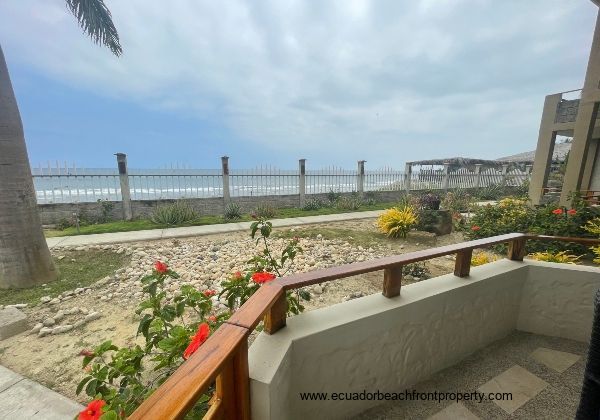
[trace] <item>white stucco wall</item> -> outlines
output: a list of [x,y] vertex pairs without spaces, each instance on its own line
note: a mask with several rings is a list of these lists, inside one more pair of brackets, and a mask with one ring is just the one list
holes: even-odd
[[517,329],[584,340],[589,332],[592,314],[593,290],[600,287],[600,270],[560,265],[557,270],[542,263],[524,263],[503,260],[472,269],[470,278],[463,279],[447,275],[403,287],[399,297],[389,299],[377,294],[306,313],[289,319],[287,327],[271,336],[260,334],[250,348],[251,407],[254,419],[279,419],[342,418],[356,414],[380,402],[374,401],[300,401],[299,392],[359,392],[364,391],[399,392],[458,362],[470,354]]

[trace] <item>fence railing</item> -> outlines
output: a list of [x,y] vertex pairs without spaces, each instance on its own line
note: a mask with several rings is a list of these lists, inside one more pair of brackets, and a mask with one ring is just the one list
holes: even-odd
[[292,275],[265,284],[237,311],[185,362],[133,413],[130,419],[181,419],[192,408],[198,399],[216,381],[215,391],[210,409],[204,418],[209,419],[223,418],[250,419],[250,399],[248,361],[248,336],[263,319],[265,333],[273,334],[286,325],[287,302],[286,291],[320,283],[376,271],[383,270],[383,295],[388,298],[399,296],[401,291],[402,269],[404,265],[448,255],[456,255],[454,275],[463,278],[469,276],[473,250],[508,242],[508,259],[521,262],[525,255],[526,240],[560,241],[592,245],[600,244],[598,239],[557,237],[513,233],[373,260]]
[[[426,169],[411,171],[409,176],[404,172],[388,168],[365,170],[364,161],[360,161],[356,170],[331,167],[318,170],[306,170],[302,159],[298,170],[282,170],[268,166],[247,170],[229,170],[228,157],[223,157],[222,168],[217,170],[173,169],[128,169],[125,154],[118,154],[119,164],[117,169],[87,169],[62,167],[34,168],[33,178],[39,204],[93,202],[100,200],[118,201],[125,200],[152,200],[190,198],[219,198],[292,195],[318,194],[352,192],[415,190],[446,190],[450,188],[477,188],[495,184],[510,185],[520,185],[529,179],[529,170],[509,169],[507,164],[501,170],[476,167],[474,171],[464,168],[451,171],[446,168],[438,170]],[[123,195],[123,188],[127,189]]]

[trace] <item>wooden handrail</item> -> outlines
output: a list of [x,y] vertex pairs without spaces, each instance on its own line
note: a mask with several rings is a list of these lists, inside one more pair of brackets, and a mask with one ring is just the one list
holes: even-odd
[[390,298],[400,295],[402,272],[402,267],[407,264],[453,254],[457,254],[454,273],[457,277],[465,277],[469,275],[472,250],[508,242],[508,258],[517,261],[524,260],[526,240],[571,242],[586,245],[600,245],[600,239],[561,237],[515,233],[507,234],[372,260],[291,275],[265,284],[237,311],[184,363],[147,399],[137,409],[129,418],[135,420],[181,419],[193,407],[200,395],[216,382],[216,390],[211,402],[211,407],[204,419],[250,419],[247,338],[264,317],[264,331],[271,334],[285,326],[287,304],[286,291],[328,281],[380,270],[384,271],[383,295]]

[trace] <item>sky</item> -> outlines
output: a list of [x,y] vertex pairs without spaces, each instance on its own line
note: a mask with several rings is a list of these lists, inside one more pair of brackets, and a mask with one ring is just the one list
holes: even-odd
[[298,158],[307,158],[307,169],[333,165],[354,169],[357,160],[366,160],[368,170],[387,166],[402,170],[405,161],[459,156],[492,159],[535,149],[544,96],[582,87],[598,7],[588,0],[419,0],[338,0],[211,1],[207,0],[105,0],[121,38],[124,54],[117,58],[106,48],[93,44],[81,31],[62,0],[0,0],[0,38],[23,119],[30,160],[33,166],[56,160],[80,167],[114,167],[116,152],[127,153],[130,168],[156,168],[177,165],[195,168],[218,168],[223,155],[230,156],[230,168],[252,168],[265,163],[280,168],[296,168]]

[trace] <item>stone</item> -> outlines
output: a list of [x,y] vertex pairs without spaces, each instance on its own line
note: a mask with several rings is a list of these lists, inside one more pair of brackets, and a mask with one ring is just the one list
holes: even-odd
[[18,304],[6,305],[6,308],[10,308],[23,309],[27,307],[29,305],[27,304],[21,303],[23,304]]
[[544,365],[560,373],[565,371],[579,360],[581,356],[574,354],[540,347],[533,352],[531,356],[535,361]]
[[43,320],[42,324],[46,327],[50,327],[55,325],[56,323],[55,319],[51,318],[47,318]]
[[88,322],[101,318],[101,314],[98,312],[92,312],[85,316],[85,321]]
[[85,319],[81,319],[83,320],[80,320],[74,323],[73,326],[74,328],[78,328],[82,326],[86,323]]
[[533,398],[549,385],[549,384],[519,365],[514,365],[478,388],[478,391],[488,393],[512,393],[512,400],[494,400],[493,402],[510,415]]
[[44,325],[41,323],[37,323],[30,332],[30,334],[37,334],[42,329]]
[[58,326],[53,329],[52,332],[53,335],[65,333],[70,331],[74,328],[73,325],[60,325],[62,326]]
[[322,286],[318,285],[316,285],[315,287],[314,285],[313,292],[317,294],[321,294],[323,293],[323,289]]
[[43,337],[52,334],[53,329],[52,328],[44,327],[42,328],[41,328],[38,334],[39,337]]
[[64,318],[65,316],[65,312],[63,310],[59,310],[53,317],[54,321],[58,322]]
[[53,299],[49,296],[44,296],[40,298],[40,302],[43,303],[48,303]]
[[50,301],[49,302],[50,305],[54,305],[60,303],[60,299],[59,298],[55,298]]
[[0,341],[25,331],[28,329],[27,320],[26,315],[16,308],[6,307],[0,311]]
[[450,419],[471,420],[479,420],[480,418],[473,414],[464,404],[460,403],[452,403],[447,407],[427,419],[428,420],[446,420]]

